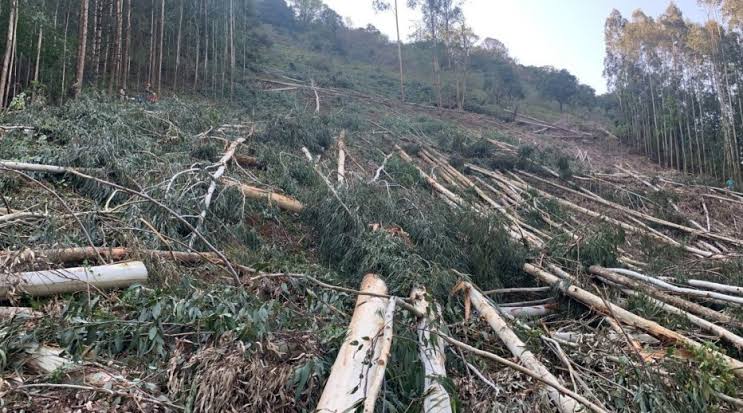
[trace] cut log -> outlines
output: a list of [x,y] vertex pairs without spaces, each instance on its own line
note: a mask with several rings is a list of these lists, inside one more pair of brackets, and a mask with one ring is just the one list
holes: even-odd
[[693,314],[704,317],[710,320],[734,326],[739,328],[743,328],[743,323],[733,318],[704,306],[691,302],[680,297],[674,296],[663,292],[651,285],[644,284],[638,281],[633,280],[614,271],[598,266],[591,266],[588,271],[602,278],[625,287],[642,292],[649,296],[661,301],[682,309]]
[[237,188],[242,194],[248,198],[258,200],[266,200],[271,205],[275,205],[281,209],[291,212],[298,213],[302,212],[304,206],[297,200],[291,197],[260,188],[254,187],[231,180],[223,180],[226,185]]
[[444,198],[457,206],[462,207],[466,205],[464,200],[443,186],[424,172],[404,150],[396,144],[395,147],[402,159],[409,163],[418,170],[420,176],[437,192]]
[[0,285],[0,298],[5,299],[14,286],[18,291],[34,296],[44,296],[82,291],[92,288],[101,290],[105,289],[126,288],[133,284],[146,282],[148,274],[145,265],[141,262],[136,261],[124,263],[86,268],[82,267],[56,270],[20,273],[15,276],[21,281],[17,286],[8,284],[7,281]]
[[[530,187],[526,184],[511,182],[524,190],[532,189],[541,196],[553,200],[564,207],[572,209],[591,217],[596,218],[619,227],[630,232],[648,236],[665,243],[678,247],[680,245],[675,241],[670,241],[666,238],[645,230],[585,208],[536,188]],[[694,254],[711,259],[723,259],[727,256],[717,255],[710,252],[686,245],[681,245],[682,248]],[[476,166],[467,164],[467,167],[475,171],[495,179],[503,179],[492,172]]]
[[678,287],[656,278],[644,275],[637,272],[620,268],[609,268],[610,271],[631,277],[656,286],[662,289],[678,294],[694,297],[717,300],[725,302],[734,303],[739,305],[743,305],[743,297],[732,296],[716,292],[707,291],[688,288]]
[[701,288],[705,288],[722,292],[743,295],[743,287],[729,285],[716,283],[707,281],[690,279],[692,280],[688,280],[688,284],[692,286]]
[[717,357],[738,377],[743,378],[743,363],[719,352],[707,348],[703,345],[676,332],[666,328],[657,323],[638,316],[608,301],[573,284],[567,284],[558,277],[542,269],[526,263],[523,267],[524,271],[547,284],[556,287],[566,295],[586,305],[595,311],[607,316],[612,317],[625,324],[642,330],[661,340],[701,351],[708,351],[713,355]]
[[68,172],[68,168],[64,167],[57,166],[51,165],[44,165],[27,163],[10,161],[0,161],[0,168],[10,169],[19,171],[40,172],[52,173],[59,174],[63,174]]
[[33,345],[25,348],[25,356],[20,362],[33,373],[45,376],[51,376],[62,372],[64,382],[72,384],[82,384],[98,388],[105,388],[120,387],[128,390],[137,389],[145,389],[152,392],[159,392],[159,386],[153,383],[131,381],[122,376],[112,374],[98,367],[88,367],[60,355],[65,351],[61,348],[44,345]]
[[180,263],[193,264],[204,262],[219,262],[219,257],[212,253],[206,252],[197,252],[193,253],[187,252],[155,250],[135,250],[120,247],[116,248],[96,247],[98,248],[86,247],[76,247],[72,248],[39,250],[28,250],[16,252],[0,252],[0,259],[12,257],[21,262],[32,262],[36,258],[43,258],[46,262],[59,264],[80,262],[88,260],[97,259],[99,255],[105,259],[119,261],[132,258],[138,256],[146,256],[161,259],[171,259]]
[[345,160],[346,156],[345,149],[345,137],[346,133],[345,130],[342,130],[338,139],[337,144],[338,155],[337,164],[337,177],[338,185],[341,186],[345,183]]
[[[464,290],[472,304],[480,313],[484,319],[488,322],[496,334],[503,342],[513,355],[519,359],[524,366],[550,382],[561,384],[555,376],[537,359],[535,355],[528,350],[525,344],[511,329],[492,304],[471,284],[463,281],[455,290]],[[560,412],[565,413],[571,413],[580,411],[584,408],[574,399],[563,395],[553,387],[547,389],[550,398],[555,404]]]
[[[644,297],[650,302],[667,312],[673,314],[683,317],[693,324],[731,343],[740,350],[743,350],[743,338],[722,327],[687,312],[662,301],[649,297]],[[623,291],[629,295],[640,295],[640,292],[630,290]]]
[[700,229],[696,229],[685,226],[654,217],[616,203],[606,200],[598,195],[584,189],[587,193],[581,192],[542,178],[524,171],[519,171],[520,174],[531,178],[535,180],[576,195],[586,199],[591,200],[633,216],[654,223],[685,232],[693,236],[698,236],[710,239],[727,242],[739,246],[743,246],[743,240],[733,238]]
[[[382,316],[388,306],[388,299],[380,297],[359,294],[346,337],[340,349],[332,368],[321,397],[315,411],[322,412],[340,412],[351,411],[361,405],[369,392],[371,381],[374,376],[378,366],[369,361],[378,360],[382,352],[382,347],[374,338],[384,329],[384,320]],[[381,295],[387,295],[387,286],[377,275],[367,274],[361,284],[360,292]]]
[[386,367],[389,362],[391,348],[394,330],[394,316],[396,305],[396,299],[391,297],[388,302],[384,317],[384,325],[381,342],[376,345],[381,348],[379,352],[379,358],[370,360],[373,367],[370,369],[372,374],[369,380],[369,387],[364,402],[363,413],[374,413],[374,408],[383,384]]
[[555,309],[557,308],[557,304],[546,304],[542,305],[538,305],[525,307],[500,307],[500,311],[510,316],[518,318],[535,318],[554,313]]
[[246,138],[240,138],[232,142],[220,160],[216,165],[218,168],[212,176],[211,174],[211,182],[204,199],[204,207],[199,215],[195,226],[195,230],[191,235],[189,242],[189,247],[193,247],[193,245],[196,240],[196,232],[200,231],[211,203],[212,198],[217,186],[217,183],[221,178],[223,176],[227,166],[234,155],[239,145],[245,142]]
[[426,292],[422,289],[414,289],[411,293],[411,299],[419,313],[427,316],[419,317],[418,326],[418,342],[419,356],[425,372],[423,393],[424,397],[424,413],[452,413],[450,396],[442,384],[446,378],[446,366],[444,340],[438,337],[434,341],[431,334],[432,326],[431,319],[435,319],[437,324],[441,319],[441,310],[437,303],[430,307],[426,299]]

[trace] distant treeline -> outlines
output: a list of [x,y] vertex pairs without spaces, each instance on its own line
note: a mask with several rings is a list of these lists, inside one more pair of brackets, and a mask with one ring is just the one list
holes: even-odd
[[685,20],[680,9],[671,3],[663,15],[655,20],[638,10],[627,21],[616,9],[607,19],[605,32],[607,52],[605,73],[610,82],[610,90],[617,98],[621,115],[622,136],[628,143],[663,165],[691,173],[705,174],[726,180],[732,177],[740,183],[743,157],[743,13],[743,4],[738,0],[703,0],[713,15],[722,16],[721,21],[712,20],[699,24]]

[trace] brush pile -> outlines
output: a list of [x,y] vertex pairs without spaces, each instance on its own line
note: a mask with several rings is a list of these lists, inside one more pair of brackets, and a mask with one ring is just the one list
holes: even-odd
[[3,123],[31,127],[9,131],[0,141],[0,369],[0,396],[9,410],[51,410],[81,406],[91,411],[342,411],[357,407],[366,411],[558,411],[562,412],[739,411],[743,370],[743,240],[740,235],[743,195],[694,183],[670,174],[658,176],[623,165],[589,165],[553,147],[517,144],[535,128],[588,138],[585,132],[521,116],[514,123],[417,106],[402,106],[379,98],[292,83],[280,93],[259,93],[241,108],[173,100],[151,107],[112,103],[102,98],[85,98],[58,109],[6,114]]

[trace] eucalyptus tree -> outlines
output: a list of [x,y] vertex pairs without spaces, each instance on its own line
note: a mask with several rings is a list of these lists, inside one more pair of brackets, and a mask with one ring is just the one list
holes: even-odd
[[[399,66],[400,84],[400,91],[401,101],[405,102],[404,72],[402,49],[402,42],[400,33],[399,16],[398,0],[393,0],[393,9],[395,20],[397,39],[398,62]],[[373,0],[373,7],[378,11],[386,11],[391,9],[391,5],[388,1],[382,0]]]
[[438,39],[439,35],[438,30],[440,23],[443,8],[445,0],[408,0],[408,6],[412,8],[420,8],[422,15],[422,32],[424,37],[430,39],[432,51],[433,81],[437,96],[438,106],[443,107],[442,85],[441,80],[439,60]]

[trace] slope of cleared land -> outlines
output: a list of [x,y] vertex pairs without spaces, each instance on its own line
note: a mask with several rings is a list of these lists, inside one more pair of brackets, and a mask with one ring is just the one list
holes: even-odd
[[[743,323],[741,212],[743,195],[693,183],[683,176],[656,168],[617,145],[604,130],[569,119],[556,125],[522,116],[501,119],[401,103],[344,89],[326,89],[265,75],[252,101],[234,107],[200,100],[167,99],[152,107],[88,97],[59,108],[29,109],[3,116],[6,133],[0,139],[0,242],[3,279],[0,341],[3,403],[9,410],[54,411],[75,406],[93,411],[312,411],[345,400],[371,411],[739,411]],[[44,271],[41,284],[66,284],[69,267],[99,268],[123,262],[142,262],[147,278],[110,290],[89,279],[69,292],[41,295],[28,283],[30,271]]]

